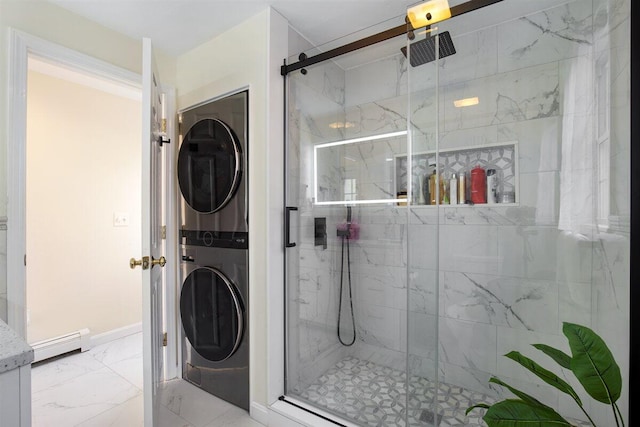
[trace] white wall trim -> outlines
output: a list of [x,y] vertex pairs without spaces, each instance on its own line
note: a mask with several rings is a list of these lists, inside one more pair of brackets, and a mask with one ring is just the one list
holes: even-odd
[[267,134],[269,142],[267,149],[269,169],[275,173],[268,174],[267,189],[268,194],[267,219],[269,226],[267,238],[267,341],[267,403],[277,402],[278,397],[284,394],[285,362],[285,320],[284,285],[285,281],[284,262],[284,169],[284,110],[284,78],[278,73],[283,60],[288,54],[288,21],[271,7],[269,11],[267,84],[268,88],[267,105]]
[[269,410],[264,406],[256,402],[251,402],[250,409],[250,416],[257,421],[266,426],[269,425]]
[[7,278],[8,323],[21,337],[26,337],[26,282],[24,261],[26,246],[26,144],[27,85],[28,57],[32,56],[82,70],[87,73],[106,79],[141,89],[141,75],[132,72],[70,49],[9,27],[9,29],[7,141]]
[[[91,336],[89,345],[88,349],[92,348],[99,345],[105,344],[112,341],[134,334],[142,332],[142,322],[133,324],[115,329],[102,333]],[[85,351],[84,347],[82,351]]]

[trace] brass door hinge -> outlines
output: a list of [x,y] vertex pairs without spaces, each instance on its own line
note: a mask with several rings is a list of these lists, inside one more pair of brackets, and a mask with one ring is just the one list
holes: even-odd
[[167,345],[167,340],[168,340],[167,336],[167,332],[164,332],[163,335],[163,347],[166,347]]
[[166,232],[167,228],[166,225],[163,225],[161,228],[161,238],[162,240],[166,240]]

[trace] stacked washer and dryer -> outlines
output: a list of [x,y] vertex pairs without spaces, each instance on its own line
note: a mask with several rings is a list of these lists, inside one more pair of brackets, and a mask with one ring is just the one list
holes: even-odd
[[183,378],[210,393],[247,410],[249,409],[249,326],[248,311],[249,297],[248,274],[248,188],[247,181],[248,91],[239,93],[203,104],[181,113],[181,139],[178,158],[178,181],[182,195],[180,205],[180,244],[181,266],[180,315],[182,322],[182,364]]

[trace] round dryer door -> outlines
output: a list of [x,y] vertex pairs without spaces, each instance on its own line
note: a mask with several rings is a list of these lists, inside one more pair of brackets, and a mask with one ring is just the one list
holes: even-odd
[[238,187],[242,172],[242,157],[241,148],[233,131],[223,122],[217,119],[203,119],[194,124],[185,135],[179,151],[178,160],[178,176],[179,186],[186,203],[197,212],[204,213],[213,213],[223,208],[233,197]]
[[197,269],[191,272],[183,283],[180,300],[180,308],[183,328],[187,338],[196,352],[208,360],[218,362],[226,359],[233,355],[241,343],[244,327],[243,307],[234,284],[218,269],[205,267]]

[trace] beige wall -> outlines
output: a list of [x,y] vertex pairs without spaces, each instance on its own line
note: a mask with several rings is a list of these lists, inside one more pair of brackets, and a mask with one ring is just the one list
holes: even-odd
[[[141,72],[142,52],[141,40],[132,39],[63,9],[43,0],[31,1],[12,1],[0,0],[0,214],[0,317],[6,318],[6,254],[11,248],[5,248],[6,240],[6,231],[2,229],[7,212],[7,183],[6,179],[7,163],[7,119],[8,79],[9,27],[77,51],[137,73]],[[175,85],[175,59],[156,51],[156,58],[164,84]]]
[[[30,321],[26,329],[30,344],[87,327],[93,335],[141,322],[141,298],[140,275],[132,272],[128,265],[129,258],[140,253],[141,217],[140,183],[141,155],[139,148],[141,129],[141,108],[140,100],[129,99],[86,86],[31,71],[28,78],[27,143],[27,305]],[[113,227],[114,212],[127,212],[130,222],[128,227]]]

